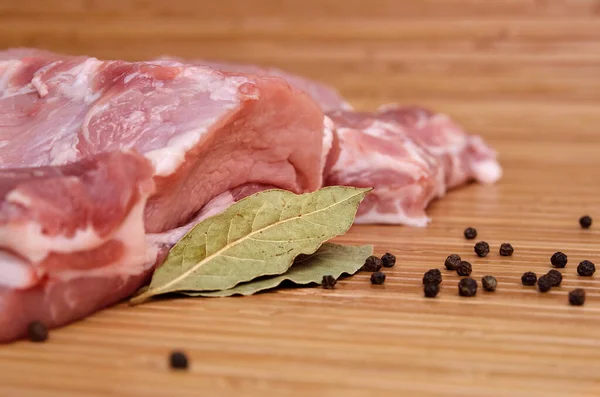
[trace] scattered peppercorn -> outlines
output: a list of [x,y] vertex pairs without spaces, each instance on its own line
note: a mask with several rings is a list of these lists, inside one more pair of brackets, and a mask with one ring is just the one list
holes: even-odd
[[396,258],[393,254],[387,253],[381,257],[381,259],[383,267],[392,267],[394,266],[396,262]]
[[464,235],[466,239],[475,239],[477,236],[477,230],[471,227],[469,227],[464,230]]
[[40,322],[36,321],[29,324],[28,329],[28,337],[30,341],[35,342],[45,342],[48,338],[48,331],[45,325]]
[[468,276],[472,273],[472,264],[466,261],[461,261],[458,265],[456,270],[458,275],[463,277]]
[[450,254],[446,259],[444,264],[446,268],[446,269],[451,270],[456,270],[456,269],[458,265],[461,261],[461,257],[457,254]]
[[322,287],[325,289],[331,289],[335,288],[336,282],[337,282],[336,278],[331,275],[324,275],[322,279]]
[[376,256],[373,255],[368,257],[365,261],[364,265],[362,266],[361,270],[370,272],[374,272],[379,271],[382,267],[382,260]]
[[188,360],[186,355],[182,352],[176,351],[177,352],[172,352],[170,358],[170,364],[171,368],[176,369],[187,369],[188,367]]
[[551,279],[553,288],[554,287],[558,287],[561,283],[563,278],[562,273],[557,270],[553,269],[551,269],[546,275]]
[[372,274],[370,278],[372,284],[374,284],[379,285],[384,283],[386,278],[386,277],[385,273],[378,271]]
[[424,285],[424,293],[425,297],[432,298],[436,297],[439,292],[439,284],[430,283]]
[[440,284],[442,281],[442,275],[439,269],[431,269],[424,273],[423,280],[423,284]]
[[511,244],[507,243],[503,243],[500,247],[499,254],[502,256],[510,256],[514,253],[514,249]]
[[571,305],[577,306],[581,306],[585,303],[585,299],[586,295],[584,290],[582,289],[576,289],[574,290],[569,292],[568,298]]
[[483,257],[487,256],[490,250],[489,244],[488,243],[484,241],[479,241],[481,242],[476,243],[474,247],[475,252],[479,257]]
[[596,271],[594,263],[591,262],[587,260],[583,260],[585,261],[580,262],[577,268],[577,273],[581,276],[588,277],[592,276],[595,272]]
[[536,284],[537,280],[537,275],[533,272],[525,272],[522,276],[521,278],[522,284],[528,286],[532,286]]
[[582,216],[579,220],[579,222],[582,228],[587,229],[592,225],[592,219],[590,216],[586,215],[584,216]]
[[477,283],[474,279],[470,278],[464,278],[459,281],[458,286],[459,295],[462,296],[467,297],[471,297],[476,295],[477,289]]
[[557,252],[551,256],[551,263],[553,267],[560,268],[564,268],[566,265],[568,261],[567,255],[561,252]]
[[548,292],[552,287],[552,280],[549,276],[545,275],[539,278],[537,282],[539,292]]
[[495,277],[490,275],[489,275],[482,277],[482,285],[485,291],[487,291],[492,292],[496,290],[497,285],[497,281]]

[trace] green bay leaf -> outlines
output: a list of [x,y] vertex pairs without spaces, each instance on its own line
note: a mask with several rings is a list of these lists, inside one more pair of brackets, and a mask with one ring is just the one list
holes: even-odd
[[210,291],[230,289],[236,285],[266,275],[278,275],[286,272],[298,255],[314,253],[325,241],[345,233],[352,225],[358,206],[370,189],[334,186],[326,187],[312,193],[298,195],[284,190],[269,190],[257,193],[234,204],[223,213],[207,219],[197,225],[172,248],[163,264],[157,268],[147,289],[132,298],[130,303],[137,304],[159,294],[186,291]]
[[287,272],[281,275],[267,277],[239,284],[230,289],[215,291],[181,292],[188,296],[222,297],[236,295],[251,295],[255,293],[277,287],[284,281],[290,281],[298,285],[304,285],[321,282],[324,275],[331,275],[337,279],[344,274],[352,275],[360,269],[368,256],[372,255],[373,247],[369,245],[365,246],[347,246],[330,243],[324,243],[316,252],[301,259],[297,259]]

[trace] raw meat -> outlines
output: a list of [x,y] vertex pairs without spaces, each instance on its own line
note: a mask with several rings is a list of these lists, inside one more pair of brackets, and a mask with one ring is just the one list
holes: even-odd
[[377,116],[380,120],[392,123],[405,130],[409,137],[435,157],[443,167],[445,175],[445,183],[448,188],[453,188],[472,180],[484,183],[494,183],[501,177],[502,171],[496,159],[496,152],[486,145],[481,137],[468,134],[445,114],[437,113],[421,107],[409,106],[404,107],[393,104],[382,106],[379,110]]
[[[335,131],[334,149],[330,155],[327,151],[328,143],[324,144],[324,155],[329,155],[330,161],[325,170],[326,185],[347,184],[358,186],[375,186],[374,190],[362,203],[356,219],[356,223],[386,223],[424,226],[430,221],[424,212],[430,201],[437,197],[442,197],[448,189],[456,187],[473,180],[484,183],[493,183],[500,178],[502,171],[496,159],[496,154],[479,136],[469,135],[446,115],[415,106],[384,105],[376,112],[354,112],[351,107],[333,88],[278,69],[245,64],[195,60],[193,64],[208,65],[230,71],[279,76],[298,88],[307,91],[326,113],[325,125],[326,141],[329,131]],[[180,64],[187,61],[171,57],[162,57],[160,61],[173,64]],[[338,163],[330,159],[340,159]]]
[[330,152],[324,182],[329,185],[344,185],[375,188],[360,205],[356,219],[356,223],[392,223],[416,226],[425,226],[429,220],[425,213],[425,209],[431,200],[443,193],[443,172],[437,161],[409,138],[404,129],[396,125],[379,120],[376,114],[347,111],[340,111],[329,114],[335,126],[335,137],[333,147]]
[[443,196],[447,189],[456,187],[471,180],[487,183],[495,182],[501,175],[501,169],[496,160],[496,153],[485,144],[480,137],[467,134],[444,114],[437,114],[422,108],[389,105],[376,112],[336,111],[327,114],[335,126],[334,141],[325,170],[325,185],[373,186],[375,190],[361,203],[355,223],[381,223],[426,226],[430,219],[426,216],[425,209],[432,200]]
[[[232,72],[253,74],[260,75],[276,76],[284,79],[291,85],[309,94],[321,107],[324,112],[334,111],[339,109],[350,110],[353,108],[348,104],[335,89],[320,82],[315,81],[272,67],[265,67],[249,64],[204,60],[194,60],[193,64],[212,67],[216,69]],[[173,61],[184,64],[191,62],[189,61],[174,57],[160,57],[157,61]]]
[[117,301],[134,292],[147,277],[159,251],[146,243],[144,228],[143,211],[148,197],[154,190],[152,179],[153,170],[150,162],[137,154],[117,152],[101,154],[79,162],[59,167],[43,167],[0,170],[0,342],[11,340],[22,335],[31,321],[41,321],[48,326],[57,326],[71,321]]
[[191,66],[180,60],[163,58],[149,62],[100,61],[94,58],[66,56],[38,50],[20,49],[0,53],[0,341],[9,341],[23,335],[29,321],[40,320],[50,327],[66,324],[128,296],[145,283],[155,265],[162,263],[169,248],[201,220],[221,212],[234,202],[250,194],[269,188],[281,188],[300,193],[335,184],[375,187],[359,209],[357,223],[401,223],[423,227],[428,221],[425,210],[429,202],[454,187],[473,179],[493,183],[501,174],[494,152],[478,137],[468,135],[447,117],[418,108],[388,106],[376,112],[354,112],[333,88],[272,68],[200,61]]
[[328,143],[323,134],[323,114],[317,105],[305,94],[291,87],[282,79],[273,77],[223,73],[207,67],[102,61],[92,58],[42,55],[0,62],[0,168],[59,165],[75,161],[100,152],[132,148],[149,158],[155,167],[156,192],[151,196],[145,210],[147,231],[160,232],[181,225],[218,194],[246,183],[259,183],[276,186],[296,192],[313,191],[321,186],[324,162],[323,145]]
[[200,219],[223,210],[235,200],[267,187],[277,187],[299,193],[319,189],[332,132],[324,127],[324,115],[316,103],[281,78],[221,72],[208,67],[121,62],[21,51],[22,58],[4,54],[0,63],[0,180],[2,184],[0,215],[0,341],[8,341],[22,335],[28,322],[37,319],[52,327],[68,323],[131,294],[144,283],[155,263],[159,264],[174,240]]

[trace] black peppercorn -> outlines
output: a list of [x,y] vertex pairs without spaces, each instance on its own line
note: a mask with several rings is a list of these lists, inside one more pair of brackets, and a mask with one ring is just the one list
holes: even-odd
[[465,261],[461,261],[458,265],[456,270],[458,275],[461,276],[465,277],[470,275],[472,271],[472,267],[470,262]]
[[381,257],[381,259],[383,267],[392,267],[394,266],[396,262],[396,258],[393,254],[387,253]]
[[379,285],[384,283],[386,278],[386,277],[385,273],[378,271],[372,274],[370,278],[372,284],[374,284]]
[[585,261],[580,262],[577,268],[577,273],[581,276],[588,277],[592,276],[595,272],[595,264],[587,260],[583,260]]
[[186,355],[182,352],[176,351],[177,352],[172,352],[170,358],[170,364],[171,368],[176,369],[187,369],[188,367],[188,360]]
[[567,255],[561,252],[557,252],[551,256],[551,263],[553,267],[560,268],[564,268],[566,265],[568,261]]
[[487,291],[492,292],[496,290],[497,285],[497,281],[495,277],[490,275],[489,275],[482,277],[482,285],[485,291]]
[[545,275],[539,278],[537,282],[538,290],[541,292],[548,292],[552,287],[552,280],[549,276]]
[[507,243],[503,243],[500,247],[499,254],[502,256],[510,256],[513,254],[514,250],[514,249],[511,244]]
[[331,289],[335,288],[335,287],[337,280],[331,275],[324,275],[322,279],[322,287],[325,289]]
[[373,255],[368,257],[365,261],[364,265],[362,266],[361,270],[370,272],[374,272],[379,271],[382,267],[382,263],[381,259],[376,256]]
[[479,257],[483,257],[487,256],[490,250],[489,244],[488,243],[484,241],[479,241],[481,242],[476,243],[474,247],[475,252]]
[[551,279],[553,287],[557,287],[561,284],[563,277],[561,273],[557,270],[553,269],[551,269],[546,275]]
[[458,284],[458,288],[459,294],[460,296],[469,297],[475,296],[477,291],[477,283],[474,279],[470,278],[462,278]]
[[433,298],[436,297],[439,292],[439,284],[430,283],[424,285],[424,293],[425,297],[429,298]]
[[459,255],[455,254],[450,254],[446,259],[444,264],[446,268],[446,269],[451,270],[456,270],[456,269],[458,265],[461,261],[461,257]]
[[475,239],[477,236],[477,230],[471,227],[469,227],[464,230],[464,235],[466,239]]
[[592,219],[590,216],[584,215],[586,216],[582,216],[579,220],[580,226],[585,229],[589,228],[592,224]]
[[442,275],[439,269],[431,269],[424,273],[423,280],[422,279],[423,284],[429,284],[431,283],[436,284],[440,284],[442,281]]
[[45,325],[40,322],[36,321],[29,324],[28,329],[28,337],[30,341],[35,342],[45,342],[48,338],[48,331]]
[[580,306],[584,304],[585,302],[585,297],[586,295],[584,290],[582,289],[576,289],[574,290],[569,292],[568,298],[570,304],[576,306]]
[[521,278],[522,284],[528,286],[532,286],[536,284],[537,280],[537,275],[533,272],[525,272],[522,276]]

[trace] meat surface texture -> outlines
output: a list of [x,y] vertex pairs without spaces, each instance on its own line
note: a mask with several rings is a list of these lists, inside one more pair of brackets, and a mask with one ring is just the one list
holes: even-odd
[[473,180],[491,184],[502,175],[494,151],[477,136],[469,135],[447,116],[416,107],[385,106],[374,112],[356,112],[335,90],[323,84],[273,68],[220,62],[190,61],[165,57],[147,62],[102,61],[91,57],[62,55],[40,50],[20,49],[0,52],[0,342],[22,337],[30,321],[40,321],[49,327],[64,325],[129,296],[146,283],[154,267],[161,264],[171,246],[200,221],[221,212],[241,198],[268,188],[286,189],[297,193],[310,192],[328,184],[375,188],[359,207],[357,223],[390,223],[424,226],[430,221],[425,212],[429,202],[444,195],[446,190]]
[[484,143],[481,137],[468,134],[447,116],[417,107],[404,107],[388,105],[376,112],[338,111],[327,114],[334,124],[335,136],[325,171],[325,185],[371,186],[375,189],[361,204],[356,219],[356,223],[381,223],[426,226],[430,219],[424,211],[432,200],[443,196],[447,190],[474,180],[483,183],[493,183],[500,178],[502,171],[496,159],[496,153]]
[[80,162],[58,167],[43,167],[0,170],[0,341],[10,340],[23,334],[31,321],[40,321],[51,327],[66,323],[115,302],[132,293],[147,276],[156,259],[158,251],[146,243],[143,214],[147,199],[154,189],[152,164],[141,156],[133,153],[116,152],[100,154]]
[[[317,102],[324,112],[328,112],[338,110],[351,110],[352,108],[335,89],[324,84],[316,81],[272,67],[266,67],[249,64],[236,63],[206,60],[194,60],[193,63],[197,65],[212,67],[219,70],[241,73],[254,74],[262,76],[273,76],[280,77],[296,88],[307,93]],[[191,61],[173,57],[162,57],[157,60],[168,63],[172,61],[183,64],[189,63]]]
[[272,185],[299,193],[317,189],[322,185],[323,155],[323,115],[319,107],[304,93],[293,88],[282,79],[274,77],[224,73],[205,67],[181,65],[171,66],[115,61],[100,61],[94,58],[49,56],[43,55],[0,62],[0,151],[0,167],[7,168],[66,164],[100,152],[134,149],[153,162],[155,169],[156,191],[149,200],[145,210],[147,230],[153,232],[165,231],[186,221],[216,195],[246,183],[259,183]]
[[444,195],[447,190],[474,180],[483,183],[493,183],[501,177],[502,171],[496,159],[496,153],[478,136],[469,134],[446,115],[415,106],[384,105],[376,112],[363,112],[353,111],[351,106],[331,87],[278,69],[245,64],[198,60],[188,61],[171,57],[162,57],[159,61],[175,65],[190,62],[197,65],[208,65],[229,71],[278,76],[285,79],[292,85],[307,92],[321,107],[326,114],[324,134],[324,155],[329,157],[324,171],[325,185],[344,185],[374,187],[372,193],[362,202],[356,219],[356,223],[381,223],[426,226],[430,220],[424,211],[431,201]]
[[391,105],[382,106],[376,115],[380,120],[392,123],[405,130],[409,137],[435,157],[444,169],[446,188],[453,188],[473,180],[482,183],[494,183],[501,177],[502,171],[496,159],[495,151],[488,147],[480,136],[468,134],[445,114],[437,113],[421,107],[407,106]]
[[[143,284],[148,273],[177,239],[202,218],[220,212],[237,199],[271,186],[300,193],[321,188],[326,146],[331,144],[331,131],[324,135],[324,114],[318,105],[307,95],[278,77],[222,72],[209,67],[109,61],[24,50],[6,52],[0,59],[0,173],[2,198],[0,212],[0,340],[9,340],[23,334],[26,323],[36,318],[50,326],[64,324],[125,297]],[[91,284],[108,286],[106,293]],[[103,223],[108,213],[113,223]],[[130,182],[124,177],[140,177]],[[134,158],[126,165],[118,163]]]
[[430,201],[443,193],[443,172],[438,162],[421,147],[411,140],[405,128],[394,123],[385,122],[379,119],[376,114],[347,111],[340,111],[328,114],[335,126],[335,139],[329,155],[329,161],[324,182],[329,185],[345,185],[361,187],[373,187],[373,190],[360,205],[356,219],[357,223],[392,223],[425,226],[430,219],[426,216],[425,210]]

